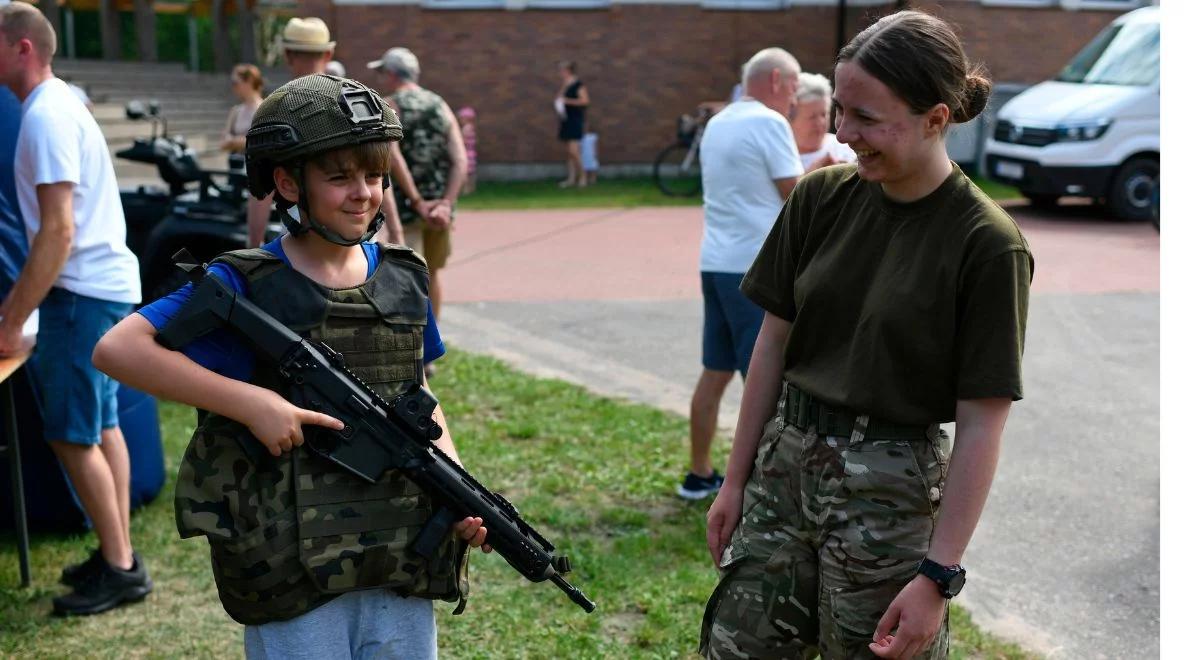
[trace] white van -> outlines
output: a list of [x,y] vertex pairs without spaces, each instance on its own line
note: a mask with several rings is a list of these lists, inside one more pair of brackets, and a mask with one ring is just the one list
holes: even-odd
[[993,179],[1016,187],[1036,205],[1053,205],[1061,195],[1083,196],[1105,201],[1117,217],[1144,221],[1152,216],[1159,176],[1159,32],[1160,8],[1154,5],[1130,12],[1113,21],[1071,60],[1055,79],[1035,85],[1012,99],[998,111],[994,133],[985,146],[986,174]]

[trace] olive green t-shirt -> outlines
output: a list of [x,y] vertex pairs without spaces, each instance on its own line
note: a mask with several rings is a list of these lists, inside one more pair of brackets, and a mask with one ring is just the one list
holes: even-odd
[[826,167],[803,177],[788,199],[740,289],[769,313],[793,323],[785,347],[785,380],[829,403],[898,423],[922,424],[954,420],[957,400],[996,397],[1022,398],[1021,363],[1033,261],[1027,242],[1012,219],[954,165],[952,174],[932,193],[912,203],[899,203],[886,198],[879,184],[860,180],[854,164]]

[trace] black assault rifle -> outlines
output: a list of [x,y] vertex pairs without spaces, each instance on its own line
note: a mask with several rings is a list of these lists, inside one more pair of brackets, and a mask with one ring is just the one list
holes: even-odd
[[[567,556],[553,554],[554,546],[522,519],[516,508],[503,497],[490,491],[433,444],[443,430],[431,417],[438,400],[426,389],[413,382],[390,402],[381,397],[346,369],[342,356],[324,344],[309,342],[239,295],[212,274],[193,263],[178,264],[187,271],[196,289],[177,314],[156,336],[159,343],[174,351],[217,327],[230,327],[250,342],[253,348],[278,365],[279,372],[289,384],[289,398],[295,405],[333,416],[346,424],[341,433],[330,429],[306,433],[305,447],[367,481],[375,482],[386,469],[397,467],[426,492],[440,508],[414,540],[412,550],[430,558],[455,521],[468,516],[481,517],[487,531],[486,542],[528,580],[535,582],[550,580],[587,612],[593,612],[595,604],[562,577],[571,570]],[[190,255],[176,254],[176,261],[192,262]]]

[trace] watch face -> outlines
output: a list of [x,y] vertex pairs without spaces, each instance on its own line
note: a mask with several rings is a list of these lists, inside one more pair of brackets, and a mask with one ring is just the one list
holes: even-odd
[[966,570],[960,570],[952,576],[950,578],[947,582],[946,588],[951,596],[957,595],[961,590],[965,584],[966,578]]

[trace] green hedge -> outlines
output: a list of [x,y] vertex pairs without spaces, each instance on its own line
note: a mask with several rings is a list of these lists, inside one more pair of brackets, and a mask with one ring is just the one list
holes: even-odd
[[[178,14],[159,14],[156,22],[158,56],[160,61],[189,63],[188,16]],[[83,59],[100,59],[102,54],[99,11],[74,11],[76,57]],[[201,71],[213,71],[212,33],[213,19],[199,16],[196,20],[199,57],[199,67]],[[120,12],[121,46],[121,60],[137,61],[137,43],[135,37],[135,21],[133,12]],[[228,17],[230,44],[238,44],[238,27],[235,17]],[[60,35],[59,52],[66,54],[65,35]]]

